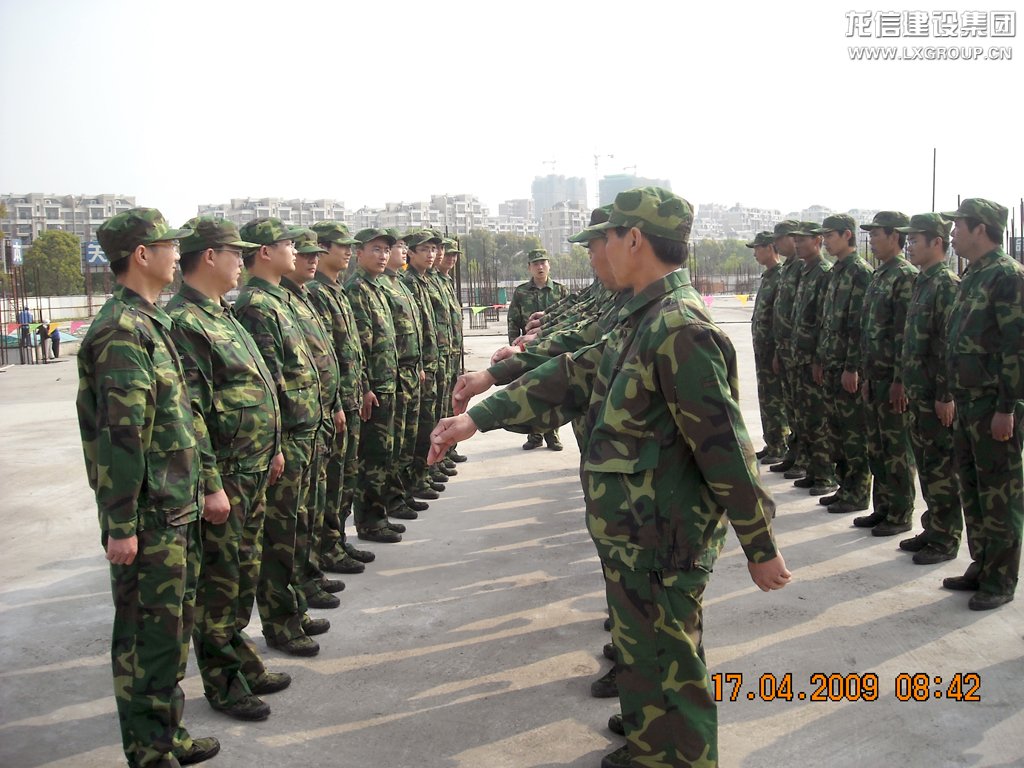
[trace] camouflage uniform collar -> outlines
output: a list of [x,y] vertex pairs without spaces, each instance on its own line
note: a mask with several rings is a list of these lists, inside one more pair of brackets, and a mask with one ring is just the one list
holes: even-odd
[[806,274],[826,263],[824,257],[819,253],[817,258],[809,261],[805,261],[801,258],[802,264],[802,273]]
[[307,290],[305,284],[300,285],[287,277],[281,277],[281,286],[292,293],[301,296],[305,294]]
[[923,281],[932,279],[943,271],[949,268],[945,261],[939,261],[926,269],[919,271],[919,279]]
[[651,283],[625,303],[618,316],[618,321],[622,322],[632,315],[642,310],[663,296],[681,287],[690,285],[688,269],[680,268]]
[[225,312],[226,306],[220,301],[215,302],[205,294],[183,281],[178,293],[185,300],[199,307],[208,314],[213,317],[221,317]]
[[380,276],[371,273],[360,265],[356,265],[355,275],[374,285],[378,285],[378,277]]
[[981,269],[994,263],[1000,259],[1006,256],[1004,248],[1000,245],[979,258],[977,261],[969,265],[968,269]]
[[262,278],[255,276],[251,276],[246,284],[260,289],[282,301],[288,301],[288,291],[280,285],[276,285]]
[[771,273],[781,270],[782,266],[782,262],[779,262],[765,269],[762,276],[765,276]]
[[[314,276],[315,280],[325,285],[332,286],[340,286],[340,280],[335,280],[331,278],[326,274],[318,270]],[[339,277],[341,276],[339,272]]]
[[879,264],[875,271],[879,273],[887,271],[889,269],[897,268],[899,265],[908,263],[901,253],[895,256],[888,261]]
[[152,303],[130,288],[119,284],[112,292],[113,297],[121,301],[125,304],[150,318],[166,330],[170,330],[172,322],[167,314],[160,308]]

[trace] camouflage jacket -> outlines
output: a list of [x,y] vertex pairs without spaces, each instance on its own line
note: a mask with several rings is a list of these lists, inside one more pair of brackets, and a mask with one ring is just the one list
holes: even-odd
[[861,356],[862,371],[865,379],[872,380],[900,382],[898,358],[902,350],[906,318],[917,270],[901,256],[897,256],[875,268],[865,296],[862,315]]
[[380,276],[373,275],[358,266],[346,283],[346,288],[358,331],[366,371],[365,375],[370,391],[377,393],[395,393],[398,361],[393,317]]
[[969,266],[962,278],[957,302],[952,309],[947,328],[947,359],[950,389],[959,401],[994,396],[998,413],[1012,413],[1016,401],[1024,399],[1024,309],[1024,269],[999,247]]
[[612,329],[597,343],[550,360],[468,411],[475,424],[484,431],[504,426],[531,426],[543,431],[585,414],[581,460],[587,524],[602,561],[638,571],[684,571],[694,585],[705,582],[724,543],[727,522],[731,523],[749,560],[760,563],[778,555],[770,524],[775,505],[760,485],[754,455],[738,405],[736,354],[727,337],[709,320],[702,297],[691,287],[686,270],[676,270],[634,295],[620,311]]
[[778,287],[772,311],[772,332],[777,352],[781,351],[785,354],[791,352],[791,338],[793,334],[793,312],[797,291],[803,270],[803,261],[799,258],[794,256],[782,263]]
[[94,319],[77,354],[79,385],[76,404],[88,480],[95,494],[101,531],[113,539],[129,538],[140,531],[185,524],[197,520],[201,495],[200,463],[191,402],[177,352],[170,335],[171,321],[167,314],[130,289],[119,285]]
[[330,330],[339,366],[341,399],[344,410],[351,411],[360,407],[363,395],[368,389],[363,354],[353,313],[348,299],[341,284],[318,271],[314,279],[307,284],[311,303],[318,311],[326,329]]
[[794,301],[792,319],[792,333],[789,350],[799,364],[807,364],[815,361],[821,329],[821,321],[826,292],[829,284],[831,266],[825,259],[820,258],[807,264],[803,267]]
[[421,358],[424,371],[429,372],[437,372],[438,362],[437,334],[427,275],[418,273],[414,268],[409,267],[400,276],[405,283],[414,299],[419,312],[421,331]]
[[919,273],[915,279],[911,301],[907,315],[898,377],[904,384],[908,398],[928,403],[936,401],[949,402],[951,397],[947,383],[945,328],[955,301],[960,280],[943,261]]
[[532,279],[517,286],[514,290],[509,306],[507,316],[507,327],[510,344],[524,332],[531,315],[536,312],[546,310],[553,305],[556,301],[569,295],[569,291],[565,286],[549,278],[546,285],[542,288],[538,288]]
[[436,335],[438,352],[439,356],[446,359],[451,352],[453,344],[452,320],[443,282],[443,278],[436,269],[431,269],[426,274],[426,281],[427,291],[431,301],[432,313]]
[[623,306],[632,296],[632,290],[626,290],[616,293],[609,293],[609,300],[602,305],[602,311],[589,317],[588,321],[555,330],[526,345],[525,350],[501,361],[487,369],[497,384],[507,384],[523,374],[564,353],[572,353],[584,347],[598,342],[603,334],[611,330]]
[[334,349],[333,340],[311,300],[306,284],[300,285],[287,278],[282,278],[281,285],[295,297],[292,305],[298,325],[304,336],[317,370],[320,387],[320,400],[323,416],[321,433],[329,437],[334,435],[333,414],[343,409],[340,387],[341,380],[339,363]]
[[760,285],[756,294],[752,319],[752,335],[754,348],[760,355],[771,356],[775,354],[775,343],[772,327],[774,306],[782,276],[782,267],[780,263],[767,268],[762,274]]
[[421,341],[423,331],[421,325],[421,313],[415,297],[406,283],[399,276],[397,272],[388,269],[377,279],[383,288],[391,310],[395,331],[395,340],[399,366],[421,368]]
[[861,315],[866,290],[871,278],[871,269],[858,253],[854,252],[835,262],[832,267],[824,301],[818,350],[818,362],[827,370],[840,370],[852,373],[860,373],[861,363]]
[[538,336],[544,336],[584,322],[586,318],[593,317],[599,315],[612,294],[599,283],[589,286],[578,294],[571,294],[564,300],[557,303],[559,309],[554,309],[555,305],[547,309],[541,321]]
[[460,354],[463,347],[463,318],[462,305],[457,294],[457,287],[451,274],[440,273],[441,286],[445,289],[450,315],[450,324],[452,335],[452,343],[453,353]]
[[304,441],[317,433],[324,417],[321,401],[319,378],[314,359],[296,318],[294,306],[299,300],[286,289],[252,275],[241,291],[232,310],[239,322],[251,335],[273,378],[281,414],[282,435],[287,441]]
[[251,335],[237,322],[224,302],[214,301],[185,282],[165,308],[174,323],[171,334],[179,354],[192,399],[197,440],[202,459],[204,492],[209,494],[223,489],[221,474],[260,473],[268,470],[272,459],[281,449],[281,419],[273,379]]

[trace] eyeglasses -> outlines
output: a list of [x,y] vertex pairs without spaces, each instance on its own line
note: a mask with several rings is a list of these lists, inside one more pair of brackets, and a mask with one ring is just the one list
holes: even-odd
[[229,253],[241,260],[243,257],[243,251],[241,250],[229,248],[218,248],[213,250],[216,252]]
[[175,251],[180,253],[180,240],[170,240],[168,241],[161,241],[150,243],[147,247],[153,248],[151,247],[163,246],[172,248]]

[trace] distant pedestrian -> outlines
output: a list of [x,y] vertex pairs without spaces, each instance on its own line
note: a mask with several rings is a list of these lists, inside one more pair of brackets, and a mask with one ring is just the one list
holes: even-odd
[[55,361],[59,356],[61,337],[59,330],[56,325],[50,333],[50,340],[52,353],[52,357]]
[[36,331],[39,341],[39,349],[38,356],[44,363],[48,363],[50,352],[50,340],[48,326],[44,318],[37,327]]

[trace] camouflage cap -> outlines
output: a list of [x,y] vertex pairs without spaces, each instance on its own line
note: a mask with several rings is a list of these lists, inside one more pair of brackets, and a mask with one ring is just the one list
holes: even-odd
[[860,225],[861,230],[869,231],[876,228],[893,228],[905,226],[909,224],[910,218],[905,214],[898,211],[879,211],[875,215],[870,223]]
[[961,201],[958,210],[951,212],[943,212],[942,215],[947,218],[953,220],[960,218],[975,218],[985,224],[1002,230],[1006,229],[1008,217],[1008,208],[992,201],[980,198],[968,198]]
[[357,242],[352,236],[347,226],[341,222],[335,221],[321,221],[313,224],[311,228],[316,234],[319,241],[333,244],[344,245],[355,245]]
[[322,248],[319,244],[317,234],[313,229],[303,229],[297,236],[294,242],[297,253],[302,254],[315,254],[326,253],[327,249]]
[[441,245],[441,237],[435,234],[433,230],[427,229],[412,231],[403,236],[408,248],[413,249],[425,243],[432,243],[436,245]]
[[776,238],[787,236],[791,234],[800,227],[800,222],[793,220],[784,220],[774,226],[773,233]]
[[755,248],[761,246],[767,246],[774,245],[775,239],[773,232],[765,231],[757,233],[752,241],[745,243],[746,247],[751,248]]
[[277,218],[269,217],[255,219],[243,225],[240,229],[241,236],[247,241],[257,244],[256,248],[263,245],[271,245],[284,240],[296,240],[302,229],[297,227],[290,227]]
[[595,225],[602,224],[608,221],[614,204],[607,205],[593,209],[591,213],[589,225],[578,233],[568,238],[568,242],[575,243],[584,243],[596,238],[605,236],[604,231],[594,230]]
[[210,216],[198,216],[188,221],[185,226],[193,231],[191,235],[180,239],[180,251],[185,254],[203,251],[209,248],[215,249],[224,246],[231,246],[243,249],[251,249],[259,246],[241,239],[237,225],[233,222]]
[[384,232],[391,236],[395,239],[396,243],[399,241],[404,241],[404,237],[397,228],[390,227],[384,229]]
[[386,229],[372,227],[361,230],[353,236],[359,245],[365,245],[375,239],[381,238],[387,241],[389,246],[394,245],[397,241],[395,237],[388,233]]
[[549,259],[548,252],[542,248],[530,250],[527,254],[528,265],[540,261],[545,261]]
[[458,254],[462,254],[463,252],[460,248],[458,242],[451,240],[452,245],[445,247],[445,255]]
[[453,239],[446,237],[442,237],[442,245],[446,251],[458,247],[457,242]]
[[693,222],[693,209],[689,202],[668,190],[658,187],[642,187],[621,192],[616,196],[608,221],[594,226],[594,230],[606,230],[618,227],[636,227],[647,234],[685,243],[688,239]]
[[794,236],[814,237],[820,235],[819,228],[815,222],[801,221],[796,223],[796,228],[789,233]]
[[953,222],[940,213],[926,213],[913,215],[908,226],[896,227],[896,231],[907,234],[926,233],[945,239],[949,238]]
[[133,208],[116,215],[101,224],[96,230],[96,236],[109,262],[113,263],[129,256],[140,245],[176,240],[191,235],[193,231],[189,228],[171,229],[160,211],[154,208]]
[[833,231],[841,233],[848,230],[852,233],[857,230],[857,224],[853,217],[847,214],[834,214],[825,218],[821,226],[815,228],[814,234],[822,234]]

